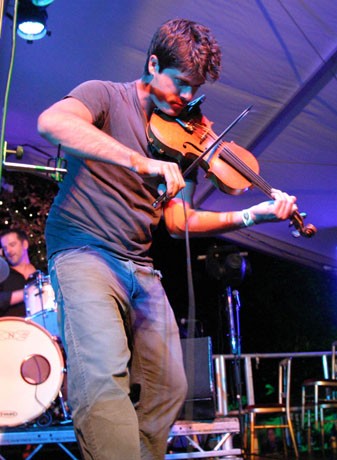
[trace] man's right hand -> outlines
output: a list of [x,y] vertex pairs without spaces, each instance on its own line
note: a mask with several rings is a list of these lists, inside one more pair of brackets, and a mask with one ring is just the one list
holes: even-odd
[[179,167],[176,163],[158,160],[150,159],[137,154],[133,157],[132,162],[133,167],[131,168],[140,175],[148,175],[152,177],[159,176],[163,178],[166,185],[166,194],[168,199],[173,198],[179,191],[185,187],[185,182]]

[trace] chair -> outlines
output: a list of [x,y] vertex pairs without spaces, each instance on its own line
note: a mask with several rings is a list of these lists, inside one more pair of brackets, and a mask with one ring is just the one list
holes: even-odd
[[[314,415],[314,425],[316,429],[320,431],[322,449],[324,450],[325,446],[325,437],[326,411],[328,410],[337,411],[337,368],[336,351],[337,341],[332,343],[331,364],[331,376],[329,376],[328,366],[323,358],[323,371],[324,377],[320,379],[316,378],[306,379],[302,384],[302,429],[307,428],[307,439],[308,451],[311,452],[312,414]],[[322,357],[326,359],[326,356]]]
[[[257,441],[257,437],[256,430],[261,429],[278,428],[282,429],[284,449],[287,455],[287,447],[286,430],[290,435],[296,457],[299,456],[291,415],[290,396],[291,368],[292,358],[286,358],[279,362],[278,369],[278,401],[274,403],[248,405],[245,409],[247,424],[247,433],[246,444],[250,453],[255,453]],[[275,421],[273,424],[266,422],[266,418],[271,415],[280,415],[280,422]]]

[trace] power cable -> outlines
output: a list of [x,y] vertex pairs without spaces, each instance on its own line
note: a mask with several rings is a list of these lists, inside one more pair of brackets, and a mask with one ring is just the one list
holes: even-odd
[[15,0],[14,3],[13,24],[12,31],[12,39],[11,54],[5,92],[3,110],[3,114],[1,126],[0,141],[0,188],[1,190],[2,172],[3,164],[3,160],[5,152],[5,133],[7,114],[8,106],[8,102],[10,90],[14,63],[16,47],[16,36],[17,18],[18,6],[19,0]]

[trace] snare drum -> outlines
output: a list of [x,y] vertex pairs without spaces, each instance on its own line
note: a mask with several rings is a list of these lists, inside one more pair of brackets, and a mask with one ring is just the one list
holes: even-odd
[[45,330],[39,325],[28,319],[13,317],[0,318],[0,426],[17,426],[32,421],[46,411],[59,394],[64,376],[64,359],[60,348],[56,340]]
[[59,336],[59,332],[57,318],[57,306],[53,289],[50,282],[50,277],[45,275],[41,272],[37,271],[33,276],[33,279],[25,285],[24,291],[24,295],[26,311],[26,317],[37,323],[49,331],[52,335]]

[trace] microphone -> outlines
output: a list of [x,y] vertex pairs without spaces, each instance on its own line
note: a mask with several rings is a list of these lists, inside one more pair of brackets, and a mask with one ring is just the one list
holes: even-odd
[[16,158],[21,160],[24,154],[24,150],[23,146],[19,145],[18,145],[16,149],[17,150],[7,149],[6,148],[6,153],[9,154],[15,154]]
[[24,154],[24,149],[23,147],[19,145],[18,147],[17,145],[16,154],[16,158],[18,159],[22,159],[22,158]]
[[233,309],[232,297],[232,293],[230,287],[227,287],[226,292],[227,290],[227,302],[229,330],[231,349],[232,355],[236,355],[238,351],[237,340],[235,328],[235,323]]
[[239,292],[237,290],[233,290],[233,292],[232,293],[236,303],[237,307],[240,308],[241,306],[239,295]]
[[193,114],[194,111],[196,114],[199,107],[202,104],[206,98],[206,96],[205,95],[201,95],[201,96],[193,100],[187,104],[180,114],[179,117],[175,118],[176,121],[183,126],[184,129],[189,130],[188,124],[185,123],[184,120],[189,120]]
[[0,256],[0,283],[4,282],[8,277],[10,272],[8,263],[7,262],[4,258]]
[[190,114],[194,109],[198,108],[201,103],[203,103],[206,98],[206,96],[205,95],[201,95],[201,96],[188,103],[186,107],[187,114]]

